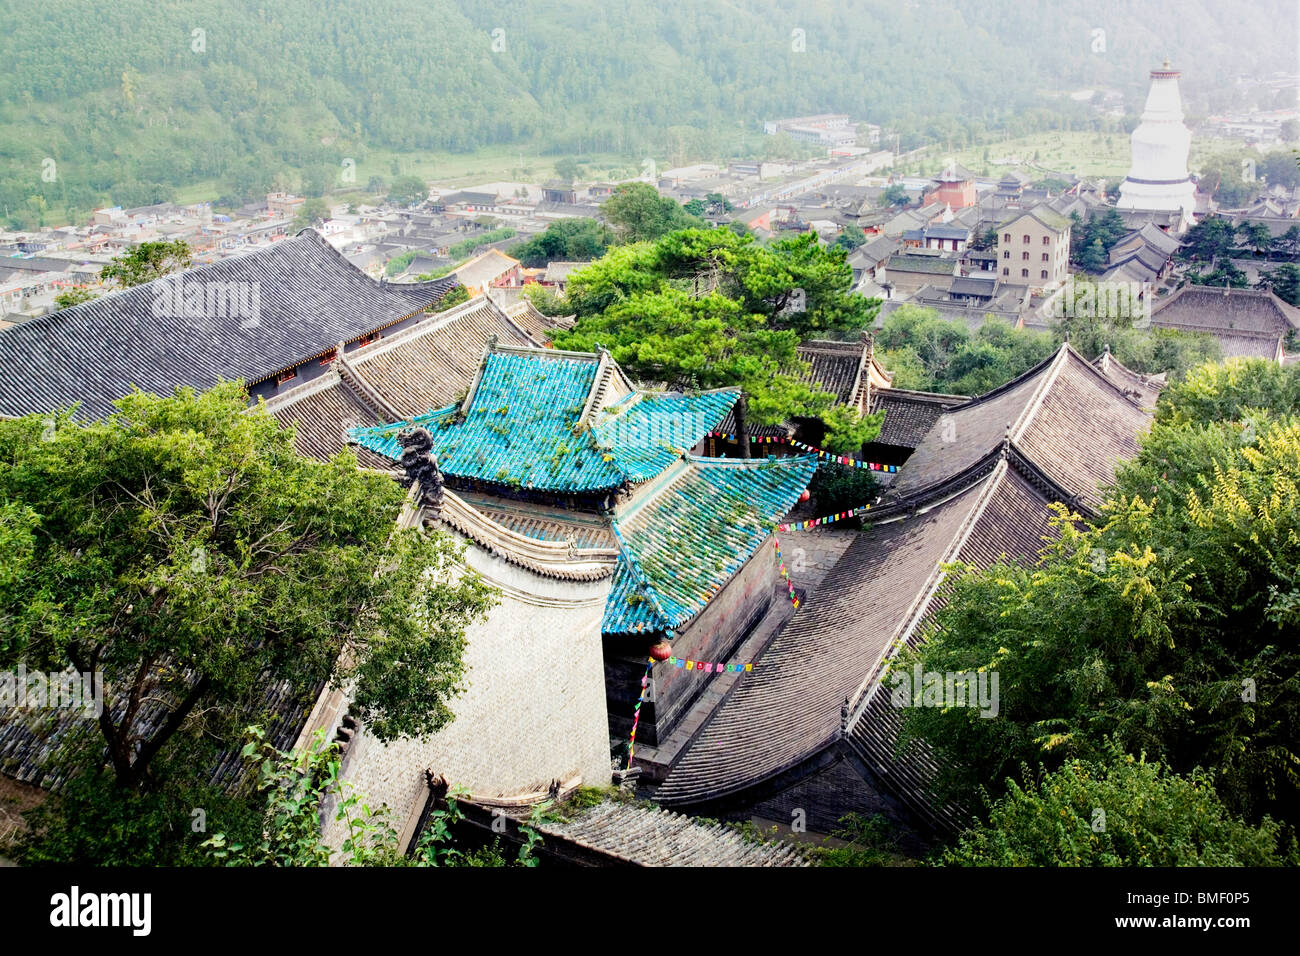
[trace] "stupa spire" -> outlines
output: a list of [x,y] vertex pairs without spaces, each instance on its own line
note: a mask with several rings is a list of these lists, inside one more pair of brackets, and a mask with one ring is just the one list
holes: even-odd
[[1187,171],[1191,135],[1183,120],[1183,109],[1178,82],[1180,71],[1173,69],[1167,56],[1162,66],[1151,71],[1151,84],[1140,123],[1131,135],[1132,161],[1129,174],[1122,184],[1118,208],[1126,209],[1181,212],[1186,224],[1191,222],[1195,206],[1195,187]]

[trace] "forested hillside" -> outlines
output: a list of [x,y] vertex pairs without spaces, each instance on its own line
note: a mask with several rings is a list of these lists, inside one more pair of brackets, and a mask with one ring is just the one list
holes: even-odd
[[[1192,104],[1211,105],[1212,80],[1244,71],[1293,68],[1296,9],[1288,0],[1253,0],[1226,13],[1207,0],[1137,4],[1132,0],[1107,0],[1082,17],[1074,4],[1049,0],[1011,4],[985,0],[750,0],[682,0],[656,5],[595,0],[193,0],[184,3],[153,0],[8,0],[0,42],[0,214],[32,203],[85,211],[108,199],[130,205],[171,197],[178,186],[214,181],[227,199],[251,198],[285,173],[312,195],[336,183],[343,158],[355,160],[359,184],[392,175],[391,162],[366,161],[374,152],[469,151],[491,145],[524,145],[560,156],[595,151],[627,157],[724,157],[757,140],[763,118],[812,111],[840,111],[898,128],[903,148],[934,139],[956,147],[997,131],[1024,131],[1097,122],[1085,106],[1045,95],[1095,82],[1123,88],[1138,107],[1148,67],[1167,53],[1187,70],[1185,88]],[[1105,50],[1095,51],[1094,28],[1106,29]],[[1258,36],[1274,37],[1272,47],[1258,47]],[[1232,49],[1253,51],[1248,62]]]

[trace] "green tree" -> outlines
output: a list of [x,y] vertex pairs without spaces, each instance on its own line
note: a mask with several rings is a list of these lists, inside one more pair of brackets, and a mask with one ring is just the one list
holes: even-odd
[[571,316],[573,312],[564,296],[558,294],[552,289],[546,286],[534,283],[525,286],[523,292],[525,298],[539,311],[548,316]]
[[98,295],[85,286],[74,286],[58,294],[54,301],[56,311],[58,311],[96,299]]
[[1220,206],[1231,208],[1239,208],[1248,204],[1259,193],[1258,181],[1248,181],[1243,178],[1242,161],[1239,156],[1218,156],[1203,164],[1200,186],[1203,192],[1211,193]]
[[554,164],[554,168],[559,179],[566,184],[571,184],[580,176],[580,167],[577,161],[570,157],[566,157],[559,160]]
[[1300,306],[1300,268],[1294,263],[1288,262],[1273,270],[1261,271],[1258,285],[1263,288],[1268,288],[1285,301],[1294,306]]
[[44,196],[40,195],[33,195],[28,198],[27,203],[35,218],[35,223],[37,228],[43,228],[45,224],[45,216],[48,211],[48,203]]
[[1215,262],[1212,271],[1202,272],[1193,270],[1189,271],[1187,277],[1189,282],[1196,285],[1206,285],[1236,288],[1246,288],[1248,284],[1246,273],[1234,264],[1231,259],[1225,256]]
[[458,284],[451,289],[440,299],[430,307],[428,311],[435,312],[443,312],[469,299],[469,293],[463,285]]
[[837,451],[855,449],[878,433],[880,416],[855,417],[803,381],[805,368],[795,352],[800,342],[813,337],[856,334],[869,325],[876,303],[851,293],[852,273],[841,248],[822,249],[811,234],[780,241],[764,247],[725,228],[680,230],[658,240],[615,247],[605,257],[571,276],[565,292],[578,317],[574,330],[556,334],[557,347],[589,350],[604,346],[632,374],[648,381],[701,388],[740,386],[744,393],[737,412],[743,452],[748,453],[745,423],[775,424],[800,415],[822,418],[829,430],[828,445]]
[[734,206],[723,194],[716,192],[706,194],[705,201],[707,211],[712,214],[717,215],[734,211]]
[[410,249],[396,255],[385,264],[384,271],[387,276],[395,276],[401,274],[419,254],[419,250]]
[[268,681],[285,681],[296,696],[306,701],[325,680],[356,680],[356,712],[381,739],[430,733],[453,718],[447,702],[462,687],[465,628],[490,608],[494,594],[475,574],[462,575],[458,549],[446,534],[394,530],[404,491],[390,479],[360,471],[349,451],[324,464],[295,453],[292,435],[261,409],[248,413],[242,384],[227,382],[198,397],[186,389],[164,398],[136,392],[122,398],[109,420],[79,425],[69,412],[0,422],[0,501],[5,502],[2,566],[15,569],[0,579],[0,665],[104,673],[105,687],[123,709],[105,709],[96,724],[115,778],[123,788],[141,788],[160,753],[230,739],[242,711],[257,710]]
[[967,709],[910,708],[904,713],[905,735],[926,738],[942,766],[941,789],[974,807],[983,788],[995,798],[1021,765],[1055,771],[1068,759],[1103,760],[1109,739],[1129,753],[1146,753],[1181,774],[1212,766],[1219,795],[1231,811],[1257,821],[1267,811],[1293,826],[1299,820],[1293,727],[1300,710],[1291,686],[1300,663],[1300,424],[1295,371],[1259,360],[1196,368],[1161,398],[1155,423],[1132,462],[1122,463],[1098,524],[1083,527],[1060,514],[1054,524],[1059,535],[1034,567],[1002,562],[983,572],[964,564],[952,567],[953,595],[918,650],[903,653],[898,665],[939,672],[984,670],[999,673],[1000,719],[983,720]]
[[654,185],[639,183],[622,183],[600,207],[605,219],[616,228],[621,242],[628,243],[657,239],[675,230],[701,226],[701,221],[672,199],[660,196]]
[[324,220],[329,214],[329,209],[324,199],[320,198],[312,198],[305,201],[295,216],[292,227],[296,231],[315,226],[317,222]]
[[1186,262],[1210,262],[1228,255],[1232,247],[1235,233],[1231,223],[1220,217],[1210,216],[1195,225],[1183,236],[1183,245],[1175,254],[1176,258]]
[[911,199],[905,187],[901,183],[887,186],[877,198],[877,204],[882,207],[900,207],[910,204]]
[[1023,784],[1009,782],[1007,793],[992,806],[988,822],[964,833],[957,844],[943,852],[938,861],[947,866],[1116,866],[1120,867],[1183,866],[1269,866],[1296,865],[1295,841],[1268,817],[1255,827],[1233,817],[1216,794],[1209,775],[1200,771],[1178,777],[1161,764],[1115,752],[1107,762],[1074,761],[1037,779],[1032,776]]
[[1263,255],[1269,250],[1273,242],[1272,233],[1264,223],[1246,222],[1242,221],[1237,227],[1236,231],[1241,240],[1243,245],[1254,249],[1258,254]]
[[866,236],[862,229],[855,224],[849,223],[843,229],[834,243],[850,252],[867,242]]
[[1103,243],[1100,238],[1096,238],[1081,248],[1078,257],[1078,263],[1081,268],[1092,273],[1102,273],[1108,266],[1108,257]]
[[1287,229],[1285,233],[1275,239],[1274,244],[1274,249],[1283,255],[1295,258],[1300,256],[1300,225],[1293,225]]
[[1257,171],[1263,176],[1270,187],[1279,186],[1292,189],[1300,185],[1300,163],[1295,152],[1284,150],[1273,150],[1264,156],[1259,163]]
[[405,175],[394,178],[388,192],[387,201],[391,204],[399,206],[408,206],[427,200],[429,192],[428,187],[422,178],[412,175]]
[[982,233],[977,233],[970,243],[970,249],[977,251],[986,251],[996,248],[998,240],[998,231],[996,225],[991,225]]
[[511,254],[527,267],[541,267],[552,261],[588,261],[601,257],[615,240],[614,230],[610,226],[590,218],[572,217],[550,223],[545,230],[511,249]]
[[[341,778],[341,763],[336,742],[326,742],[323,731],[297,753],[286,753],[271,746],[260,727],[248,727],[242,754],[264,803],[259,834],[249,843],[232,840],[225,831],[217,833],[202,844],[213,860],[227,866],[328,866],[335,862],[350,866],[417,867],[483,865],[481,853],[466,854],[452,845],[452,827],[463,819],[454,794],[448,794],[446,809],[433,809],[412,855],[404,854],[386,806],[372,809],[362,794]],[[321,809],[327,798],[334,798],[334,819],[346,833],[337,851],[324,840],[321,830]],[[519,866],[536,866],[533,852],[540,839],[535,829],[524,824],[520,832],[526,837],[517,857]]]
[[1046,190],[1050,193],[1055,194],[1059,194],[1069,189],[1070,184],[1064,180],[1056,177],[1048,177],[1033,183],[1034,188]]
[[1093,212],[1088,218],[1083,235],[1079,237],[1080,244],[1090,248],[1094,242],[1099,242],[1105,255],[1108,256],[1111,248],[1129,231],[1118,211],[1112,207],[1107,207],[1103,210]]
[[834,463],[825,463],[816,470],[809,486],[810,493],[815,500],[818,514],[833,514],[873,503],[880,492],[880,484],[869,470]]
[[101,279],[106,282],[115,281],[120,287],[130,287],[153,281],[171,273],[188,269],[194,257],[188,243],[182,240],[144,242],[115,258],[101,270]]

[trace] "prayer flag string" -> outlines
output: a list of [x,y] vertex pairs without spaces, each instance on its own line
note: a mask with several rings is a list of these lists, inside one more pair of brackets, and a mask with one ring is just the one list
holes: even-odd
[[639,714],[643,703],[648,699],[646,695],[648,691],[651,673],[655,660],[649,656],[646,671],[641,680],[641,690],[639,698],[634,710],[634,718],[629,747],[627,770],[631,770],[633,758],[637,728],[639,721]]
[[[787,586],[790,599],[795,609],[799,607],[799,600],[795,592],[794,586],[791,579],[782,557],[779,540],[774,532],[772,537],[781,576],[785,581]],[[788,530],[788,528],[783,528],[779,530]]]
[[[806,452],[818,454],[819,459],[848,467],[860,468],[885,473],[896,473],[900,466],[860,461],[849,456],[832,453],[793,439],[776,436],[751,436],[750,441],[754,444],[787,443]],[[709,432],[710,437],[721,438],[733,444],[737,443],[736,435],[733,433]]]
[[855,517],[869,510],[871,505],[864,505],[849,510],[815,519],[778,524],[775,530],[781,532],[796,530],[805,530],[823,525],[845,520]]
[[749,672],[756,666],[752,663],[736,664],[727,664],[696,661],[684,658],[668,657],[667,663],[678,668],[701,673],[740,673]]

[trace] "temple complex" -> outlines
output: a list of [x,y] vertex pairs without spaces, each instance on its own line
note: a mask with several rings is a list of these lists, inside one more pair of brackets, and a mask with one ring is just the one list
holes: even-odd
[[[580,353],[550,348],[551,335],[570,321],[543,315],[526,302],[503,307],[486,294],[434,313],[445,284],[389,285],[361,277],[309,231],[265,251],[214,265],[223,281],[267,281],[258,327],[246,330],[217,314],[190,320],[192,333],[147,312],[157,291],[148,284],[48,317],[48,341],[70,348],[33,390],[0,386],[0,413],[17,414],[81,400],[84,414],[102,416],[132,383],[160,392],[244,376],[252,403],[292,431],[298,452],[323,461],[351,447],[363,468],[384,472],[410,489],[397,526],[436,529],[460,541],[464,563],[498,591],[498,604],[466,635],[467,690],[448,704],[456,719],[428,739],[381,742],[350,714],[348,688],[320,687],[312,700],[293,699],[269,680],[263,705],[274,717],[268,737],[281,749],[304,744],[320,729],[343,744],[342,777],[375,804],[386,804],[404,842],[417,838],[430,803],[430,773],[466,790],[479,808],[525,808],[557,793],[610,782],[614,768],[630,764],[643,794],[674,810],[787,819],[790,807],[807,808],[809,828],[829,831],[846,811],[882,811],[921,829],[952,830],[966,818],[929,792],[935,767],[924,747],[896,753],[900,714],[880,691],[882,670],[899,647],[917,642],[946,599],[944,563],[959,560],[985,567],[1002,557],[1029,562],[1053,533],[1052,504],[1095,517],[1117,460],[1133,455],[1164,381],[1127,370],[1107,352],[1091,364],[1068,345],[1015,380],[979,397],[895,390],[870,341],[803,343],[806,379],[860,414],[884,414],[883,431],[861,456],[897,466],[883,497],[795,606],[773,530],[800,500],[819,462],[795,444],[819,445],[825,428],[813,418],[749,428],[758,458],[740,458],[733,430],[739,389],[693,392],[641,389],[606,352]],[[744,847],[672,814],[612,806],[547,833],[575,859],[657,863],[681,856],[683,841],[703,840],[713,861],[747,860]],[[61,733],[0,715],[0,773],[43,788],[60,786],[44,767]],[[0,361],[44,363],[42,341],[37,320],[0,337]],[[138,335],[141,342],[95,364],[76,349]],[[658,851],[620,847],[620,828],[665,840]],[[232,751],[212,771],[218,784],[238,779],[239,756]],[[343,835],[332,821],[325,830],[335,844]],[[302,302],[322,310],[308,323]]]
[[810,828],[829,830],[845,812],[882,812],[921,826],[950,829],[961,824],[961,810],[937,802],[928,791],[934,768],[925,752],[914,749],[905,760],[894,753],[900,718],[887,693],[880,693],[882,667],[900,646],[918,640],[946,599],[942,564],[960,559],[984,567],[1003,557],[1032,562],[1052,530],[1049,505],[1058,501],[1084,517],[1097,514],[1103,485],[1113,479],[1116,460],[1136,454],[1139,435],[1150,425],[1149,401],[1161,384],[1124,368],[1108,354],[1091,364],[1066,344],[1049,359],[993,392],[943,408],[862,532],[760,658],[753,675],[737,687],[698,734],[653,797],[663,805],[716,815],[734,813],[788,820],[791,807],[805,808]]

